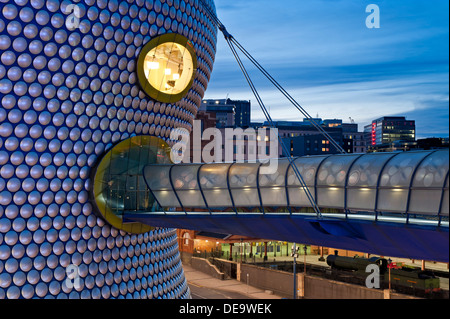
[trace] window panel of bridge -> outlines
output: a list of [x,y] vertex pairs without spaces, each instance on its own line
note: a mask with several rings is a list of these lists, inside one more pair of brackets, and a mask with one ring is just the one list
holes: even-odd
[[336,155],[326,159],[320,167],[317,180],[317,201],[318,205],[333,208],[345,208],[345,187],[348,170],[352,164],[360,155],[353,155],[355,156],[348,155],[344,156]]
[[423,152],[404,152],[393,157],[386,165],[382,173],[380,181],[380,188],[406,188],[410,186],[412,176],[417,166],[429,153]]
[[448,151],[437,151],[426,158],[421,164],[418,168],[414,178],[412,186],[415,188],[426,187],[434,187],[441,188],[444,184],[448,171],[449,162]]
[[196,207],[200,207],[205,208],[205,203],[201,193],[199,187],[197,179],[197,175],[200,165],[184,165],[180,164],[178,165],[174,165],[171,172],[172,183],[177,195],[180,200],[184,208],[189,207],[191,208]]
[[441,215],[444,216],[449,216],[449,179],[447,176],[447,179],[442,203],[441,211]]
[[378,209],[382,211],[401,212],[406,212],[408,205],[409,189],[413,175],[417,166],[429,153],[419,152],[404,152],[393,157],[388,162],[383,170],[380,181],[378,200]]
[[232,206],[232,202],[228,188],[227,181],[227,175],[230,164],[207,164],[209,165],[202,166],[199,173],[199,178],[201,187],[204,195],[209,207],[211,208],[228,207]]
[[357,159],[353,165],[348,175],[347,188],[347,207],[350,209],[356,209],[374,211],[376,204],[376,197],[378,180],[382,169],[385,164],[395,154],[371,153],[363,156]]
[[178,201],[174,193],[171,185],[170,176],[170,165],[154,165],[150,166],[146,166],[144,169],[144,176],[147,182],[149,187],[161,206],[168,207],[179,206]]
[[230,187],[232,194],[236,207],[260,207],[260,201],[257,186],[257,177],[259,165],[238,163],[231,166],[229,173],[229,181]]
[[[294,163],[295,163],[298,170],[299,171],[313,198],[315,197],[315,193],[314,189],[315,183],[316,173],[320,164],[328,157],[324,156],[316,156],[312,157],[301,157],[296,159]],[[305,191],[302,187],[299,179],[295,174],[292,165],[288,169],[287,178],[287,182],[289,201],[291,206],[296,206],[300,207],[305,206],[311,206]]]
[[428,190],[412,189],[411,192],[410,203],[408,211],[410,213],[422,214],[431,215],[438,215],[442,194],[442,190]]
[[286,180],[286,172],[288,168],[289,164],[289,159],[279,159],[278,164],[277,171],[273,174],[262,174],[260,170],[259,179],[259,185],[261,196],[262,201],[264,206],[278,206],[287,207],[285,182]]
[[[430,214],[435,215],[439,212],[439,208],[441,204],[442,190],[448,171],[447,169],[449,160],[447,151],[437,151],[426,158],[417,169],[413,180],[411,194],[411,199],[409,211],[415,213]],[[442,204],[441,213],[448,215],[448,189],[447,192],[444,196],[444,200]]]
[[[304,181],[307,186],[315,186],[315,179],[317,170],[320,165],[327,157],[325,156],[314,156],[312,157],[301,157],[297,158],[294,162]],[[296,176],[294,170],[291,165],[288,170],[287,181],[288,187],[294,187],[301,186],[300,182]]]

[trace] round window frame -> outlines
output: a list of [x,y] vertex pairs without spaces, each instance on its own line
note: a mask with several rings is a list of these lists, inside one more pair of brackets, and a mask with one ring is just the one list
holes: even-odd
[[[194,47],[191,41],[182,35],[175,33],[168,33],[157,37],[148,42],[143,48],[139,55],[137,62],[137,76],[139,85],[142,91],[144,91],[148,96],[157,101],[165,103],[174,103],[180,101],[188,92],[192,87],[197,71],[197,65],[198,67],[197,56]],[[147,79],[144,72],[144,62],[146,57],[149,52],[160,45],[165,43],[175,43],[184,46],[191,56],[193,65],[193,69],[190,80],[184,89],[180,93],[174,94],[168,94],[161,91],[154,87]]]
[[[127,155],[129,151],[142,145],[153,147],[156,147],[163,151],[167,160],[171,163],[171,148],[165,141],[158,137],[146,135],[138,135],[120,141],[110,149],[100,158],[95,166],[91,171],[90,178],[92,182],[92,186],[89,193],[90,197],[90,202],[96,215],[104,220],[109,225],[119,230],[124,231],[130,234],[142,234],[154,230],[155,227],[139,222],[124,222],[122,217],[115,214],[112,210],[110,206],[106,204],[103,185],[104,184],[105,176],[109,170],[111,159],[115,152],[122,151]],[[155,164],[157,163],[145,163],[145,167],[147,165]],[[142,143],[147,142],[147,144]],[[158,203],[156,199],[154,200]]]

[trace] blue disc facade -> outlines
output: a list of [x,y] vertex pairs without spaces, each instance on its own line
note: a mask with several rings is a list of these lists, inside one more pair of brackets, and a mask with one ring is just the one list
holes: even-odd
[[[210,77],[215,55],[217,31],[197,0],[85,0],[81,1],[31,0],[0,0],[0,281],[0,299],[35,298],[186,298],[191,295],[182,270],[175,229],[161,228],[139,235],[129,234],[110,226],[95,214],[89,195],[91,187],[90,174],[98,159],[120,141],[136,135],[159,136],[171,145],[170,132],[178,127],[190,129]],[[194,44],[198,65],[193,85],[184,98],[174,104],[158,102],[145,95],[139,88],[136,73],[136,61],[142,47],[158,35],[174,32],[183,35]],[[66,23],[75,13],[80,15],[78,27],[71,31]],[[213,0],[205,0],[206,4],[214,10]]]

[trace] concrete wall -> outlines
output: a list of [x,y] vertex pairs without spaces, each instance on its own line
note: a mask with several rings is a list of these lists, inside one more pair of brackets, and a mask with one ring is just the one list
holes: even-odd
[[222,280],[226,279],[225,278],[225,274],[219,271],[217,267],[211,264],[208,260],[200,258],[194,257],[192,257],[191,262],[191,266],[195,269],[196,269],[213,277]]
[[[273,293],[279,296],[289,298],[293,296],[293,274],[291,273],[275,270],[265,268],[252,265],[245,264],[241,264],[240,271],[240,281],[246,283],[247,283],[247,279],[249,285],[260,289],[273,291]],[[238,268],[238,275],[239,273],[239,266]]]
[[[304,276],[303,273],[297,273],[297,297],[308,299],[385,299],[389,298],[394,299],[415,299],[414,297],[398,294],[391,294],[387,291],[376,289],[370,289],[362,286],[340,282],[313,276]],[[269,290],[279,296],[287,298],[292,298],[294,293],[293,278],[293,273],[270,269],[253,265],[237,263],[237,280],[255,287],[264,290]],[[192,266],[199,270],[207,269],[208,273],[212,272],[210,263],[206,264],[206,261],[198,258],[192,258]],[[234,262],[215,259],[223,265],[219,266],[226,269],[231,266]]]
[[305,281],[304,285],[305,289],[305,298],[308,299],[384,299],[384,294],[383,290],[371,289],[356,285],[339,282],[321,278],[309,276],[305,276]]
[[189,252],[184,251],[180,251],[180,255],[182,263],[184,264],[191,265],[191,261],[193,257],[193,254]]

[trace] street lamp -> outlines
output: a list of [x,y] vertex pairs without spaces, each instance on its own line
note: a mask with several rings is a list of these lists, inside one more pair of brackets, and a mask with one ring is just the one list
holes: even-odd
[[306,259],[307,251],[307,247],[305,244],[303,248],[304,252],[304,273],[306,276]]
[[389,279],[389,285],[388,287],[389,291],[389,295],[391,292],[391,271],[392,265],[392,261],[390,258],[387,260],[388,264],[388,272],[389,276],[388,281]]
[[293,271],[294,281],[294,288],[293,299],[297,299],[297,286],[296,269],[296,258],[298,258],[298,254],[299,250],[300,247],[296,247],[296,243],[294,243],[292,247],[291,257],[294,257]]

